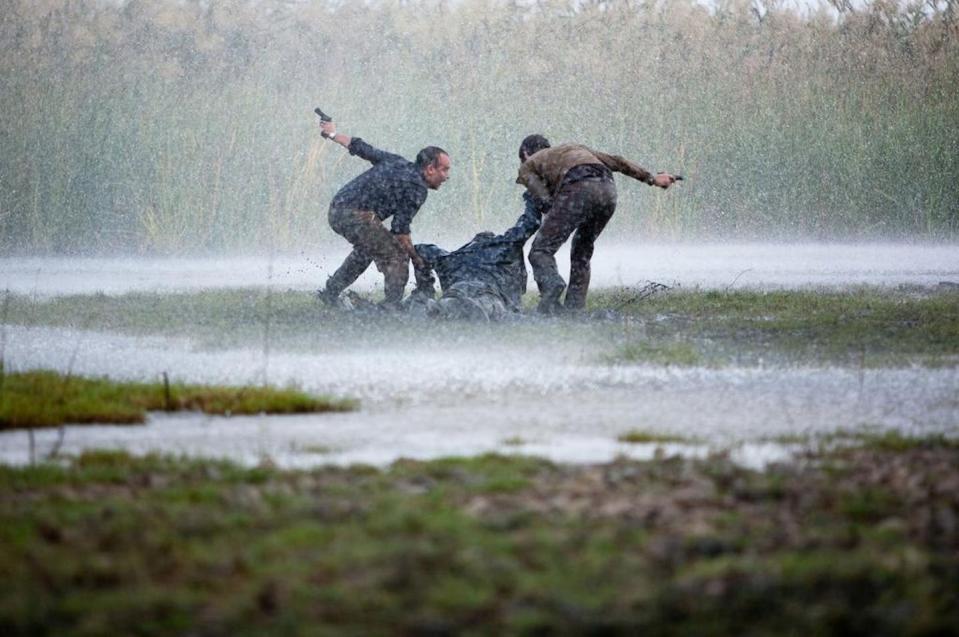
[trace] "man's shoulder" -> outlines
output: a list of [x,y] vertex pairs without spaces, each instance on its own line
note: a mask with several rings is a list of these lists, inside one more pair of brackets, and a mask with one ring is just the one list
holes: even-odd
[[580,143],[567,142],[549,147],[541,150],[530,156],[528,161],[539,163],[551,162],[558,158],[586,153],[592,154],[593,151],[587,146]]
[[403,168],[407,168],[413,166],[414,164],[400,155],[386,151],[381,151],[381,159],[376,166],[382,169],[395,170]]
[[421,174],[414,163],[398,155],[391,154],[380,162],[372,167],[369,171],[383,179],[420,185],[426,187]]
[[552,154],[561,154],[576,150],[583,150],[581,149],[589,150],[589,147],[584,144],[576,142],[565,142],[560,144],[554,145],[539,152],[543,153],[547,155]]
[[395,153],[383,152],[383,159],[377,166],[383,169],[393,172],[411,171],[415,170],[415,164],[404,157]]
[[400,181],[408,183],[414,187],[421,188],[425,191],[427,189],[427,185],[419,168],[413,163],[401,157],[399,158],[402,161],[395,164],[394,176]]

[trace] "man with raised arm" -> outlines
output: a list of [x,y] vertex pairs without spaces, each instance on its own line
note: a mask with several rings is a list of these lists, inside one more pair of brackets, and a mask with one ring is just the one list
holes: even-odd
[[560,298],[567,285],[557,270],[555,253],[574,232],[570,255],[571,264],[569,284],[564,303],[566,310],[575,311],[585,307],[590,278],[590,264],[595,241],[614,213],[616,204],[616,189],[612,173],[619,172],[650,185],[666,189],[679,178],[667,173],[653,174],[627,159],[601,152],[579,144],[564,144],[553,147],[543,135],[535,134],[525,137],[519,149],[520,168],[516,182],[525,186],[530,194],[548,205],[548,211],[532,244],[529,259],[540,294],[539,312],[553,315],[561,310]]
[[[370,162],[373,166],[349,182],[338,191],[330,204],[329,221],[331,228],[354,247],[343,263],[327,281],[325,288],[318,291],[319,298],[328,305],[335,306],[341,293],[354,282],[373,262],[384,277],[385,305],[391,309],[399,306],[409,274],[408,264],[412,260],[415,267],[426,267],[415,250],[410,235],[411,221],[425,201],[429,190],[436,190],[448,179],[451,163],[447,152],[436,146],[424,147],[413,163],[400,156],[375,148],[360,138],[338,133],[333,121],[320,121],[324,136],[348,149],[350,153]],[[383,221],[392,217],[390,228],[384,226]]]

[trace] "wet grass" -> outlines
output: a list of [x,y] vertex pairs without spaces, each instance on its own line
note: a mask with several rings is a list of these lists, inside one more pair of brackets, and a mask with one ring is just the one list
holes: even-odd
[[493,456],[425,462],[399,461],[383,471],[363,466],[295,471],[157,456],[138,458],[116,452],[88,452],[66,463],[0,470],[0,568],[11,583],[0,596],[0,632],[5,635],[184,634],[213,635],[402,634],[952,634],[959,625],[959,448],[934,438],[894,449],[865,446],[813,453],[800,461],[751,472],[718,455],[700,460],[672,458],[565,467],[534,458]]
[[888,289],[863,287],[846,290],[754,291],[719,291],[675,290],[632,303],[629,290],[611,291],[594,296],[595,307],[600,310],[614,309],[625,317],[617,348],[607,358],[624,362],[648,361],[681,365],[764,364],[792,363],[829,364],[862,367],[921,365],[926,366],[955,366],[959,360],[959,293],[949,289],[921,288]]
[[894,430],[877,431],[865,428],[856,430],[850,430],[840,429],[830,433],[816,438],[815,443],[823,448],[831,448],[843,446],[852,446],[887,452],[900,452],[933,448],[959,448],[959,440],[940,434],[932,434],[920,437],[909,436]]
[[806,435],[790,434],[771,437],[763,440],[765,442],[780,445],[814,454],[831,454],[847,448],[855,448],[885,453],[912,452],[934,449],[959,449],[959,439],[940,433],[912,436],[893,430],[880,430],[867,426],[856,429],[839,429],[826,433]]
[[192,293],[65,296],[42,301],[12,294],[5,303],[8,324],[45,325],[142,335],[184,336],[207,348],[263,346],[265,324],[270,326],[271,350],[326,352],[395,346],[399,343],[425,346],[504,345],[553,347],[557,343],[580,343],[588,358],[609,364],[647,364],[687,366],[828,364],[865,368],[888,366],[955,366],[959,361],[959,292],[950,289],[861,287],[841,290],[758,291],[754,290],[711,291],[676,289],[635,302],[634,290],[598,290],[591,294],[588,314],[564,320],[542,320],[533,315],[521,322],[485,325],[433,322],[407,316],[363,316],[323,308],[308,291],[221,290]]
[[642,363],[656,365],[694,366],[702,363],[703,359],[698,349],[692,342],[662,339],[652,342],[648,341],[630,340],[604,356],[603,360],[610,363]]
[[209,414],[232,415],[267,413],[274,414],[308,413],[351,410],[356,406],[352,401],[310,395],[293,388],[209,386],[162,382],[152,383],[117,382],[104,378],[87,378],[70,376],[43,370],[5,374],[0,385],[0,429],[55,427],[64,424],[134,424],[144,422],[148,411],[201,411]]
[[[263,344],[264,325],[269,324],[273,347],[279,350],[332,352],[347,349],[393,347],[399,342],[408,343],[442,340],[463,343],[489,343],[492,339],[515,334],[524,340],[541,332],[542,324],[492,325],[470,325],[429,321],[403,314],[355,313],[329,309],[320,304],[312,292],[300,291],[267,291],[260,289],[222,289],[190,293],[133,293],[116,296],[99,294],[66,296],[37,300],[18,295],[9,295],[7,323],[31,326],[51,326],[112,332],[142,336],[155,335],[187,337],[201,346],[215,349],[234,347],[259,347]],[[553,324],[550,335],[574,331],[573,325]]]
[[252,290],[214,290],[195,293],[133,293],[117,296],[99,294],[66,296],[37,301],[21,296],[11,296],[8,312],[8,321],[13,324],[30,325],[45,325],[142,335],[190,336],[198,341],[231,345],[259,345],[268,317],[273,333],[279,337],[292,331],[303,335],[324,322],[331,314],[322,308],[311,294],[304,292],[271,292]]
[[947,437],[941,434],[922,437],[916,437],[906,436],[896,431],[888,431],[883,433],[873,434],[859,434],[856,438],[860,446],[880,451],[896,452],[940,448],[959,448],[959,440]]
[[688,444],[695,441],[683,437],[657,433],[638,429],[634,429],[623,433],[618,436],[617,440],[621,442],[636,444],[644,444],[665,443]]

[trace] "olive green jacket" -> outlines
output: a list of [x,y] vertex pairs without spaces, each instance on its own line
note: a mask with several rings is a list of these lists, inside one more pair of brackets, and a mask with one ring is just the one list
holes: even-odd
[[525,186],[534,196],[544,199],[555,195],[568,171],[573,167],[585,164],[603,164],[612,171],[621,173],[651,185],[653,181],[653,175],[637,164],[622,157],[597,151],[580,144],[563,144],[538,151],[527,159],[520,168],[516,182]]

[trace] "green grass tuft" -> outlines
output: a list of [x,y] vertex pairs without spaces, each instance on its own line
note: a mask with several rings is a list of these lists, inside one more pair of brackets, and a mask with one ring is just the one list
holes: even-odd
[[621,442],[635,444],[666,443],[691,443],[689,439],[677,436],[666,434],[660,434],[642,430],[631,430],[618,435],[617,440]]
[[880,433],[862,432],[840,432],[837,436],[841,439],[849,439],[858,447],[863,447],[886,452],[900,452],[912,450],[947,448],[959,448],[959,439],[939,434],[918,437],[908,436],[896,431],[888,431]]
[[630,342],[617,349],[614,353],[607,356],[606,361],[613,363],[643,363],[661,365],[694,366],[701,363],[701,357],[693,345],[685,342]]
[[264,413],[277,414],[309,413],[352,410],[357,406],[354,401],[312,396],[291,388],[213,386],[179,384],[149,383],[115,382],[105,378],[87,378],[66,376],[50,370],[6,374],[0,396],[0,429],[37,428],[54,427],[64,424],[135,424],[144,422],[147,411],[201,411],[208,414],[235,415]]

